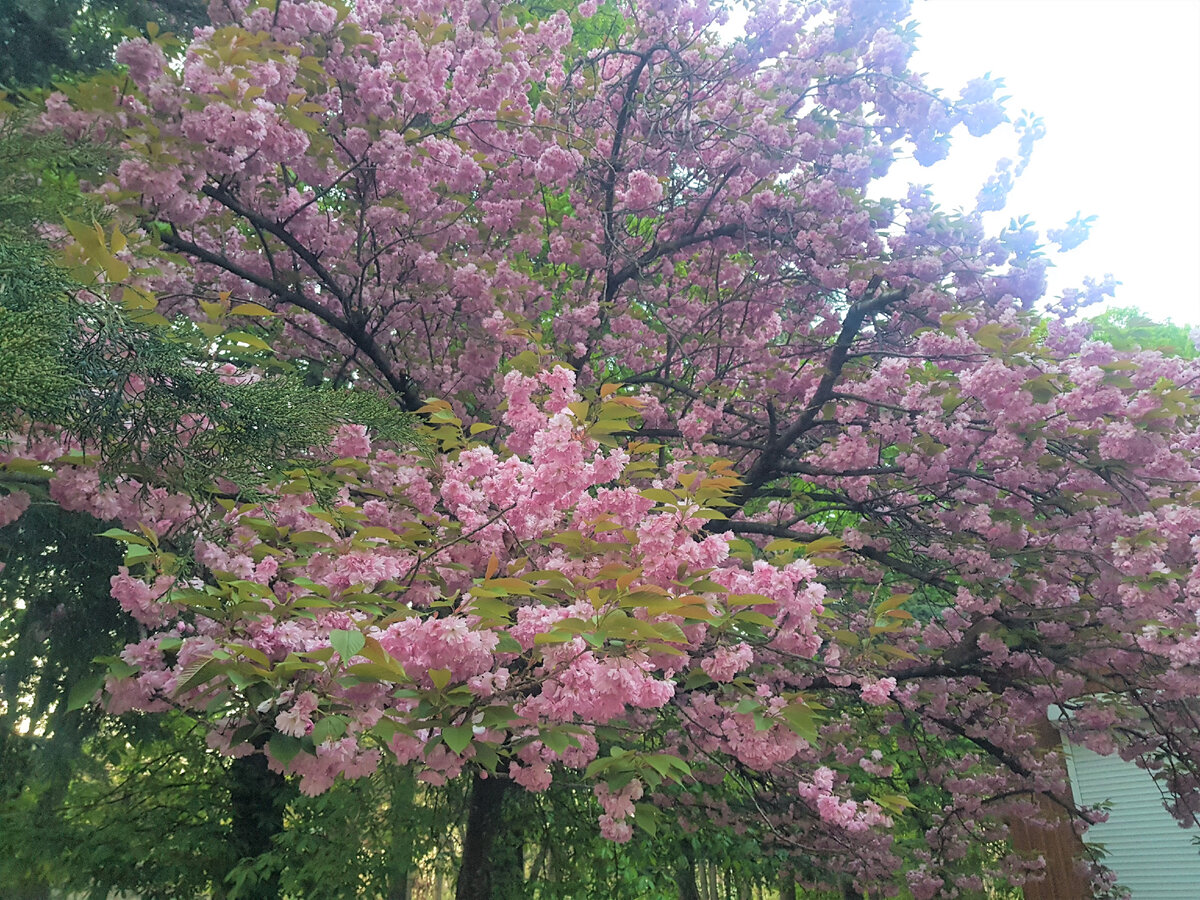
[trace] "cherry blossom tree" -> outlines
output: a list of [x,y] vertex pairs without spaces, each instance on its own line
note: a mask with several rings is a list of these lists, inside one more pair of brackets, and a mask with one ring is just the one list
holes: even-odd
[[[901,152],[935,164],[958,126],[979,135],[1006,121],[994,81],[974,80],[955,98],[930,89],[907,67],[914,37],[905,1],[856,0],[754,5],[741,37],[721,38],[725,10],[699,2],[585,3],[570,11],[462,0],[223,3],[188,44],[156,32],[117,51],[125,70],[49,96],[42,125],[119,147],[124,161],[100,192],[136,231],[69,250],[134,307],[219,330],[231,315],[254,315],[245,332],[313,379],[381,394],[427,421],[424,450],[389,445],[354,425],[337,433],[334,460],[300,467],[248,499],[228,490],[183,499],[146,479],[103,485],[87,466],[56,464],[50,495],[66,508],[121,519],[129,556],[112,594],[146,631],[110,668],[102,696],[109,710],[187,708],[211,721],[211,744],[232,755],[260,754],[309,794],[387,763],[414,766],[423,780],[474,779],[458,897],[490,897],[498,805],[506,791],[584,782],[596,794],[605,836],[626,841],[634,829],[715,827],[748,834],[797,878],[934,897],[979,891],[984,873],[1020,884],[1039,867],[1011,852],[987,863],[971,849],[1004,841],[1010,819],[1044,817],[1043,797],[1081,824],[1102,814],[1073,807],[1059,753],[1037,745],[1034,726],[1060,711],[1073,741],[1138,761],[1156,775],[1182,823],[1199,809],[1200,483],[1196,362],[1154,351],[1116,351],[1069,317],[1107,282],[1044,302],[1046,255],[1026,222],[989,235],[981,221],[1011,179],[1004,164],[973,212],[945,213],[920,186],[895,202],[873,200],[867,190]],[[16,493],[0,499],[0,516],[20,514]],[[1038,126],[1021,121],[1023,157]]]

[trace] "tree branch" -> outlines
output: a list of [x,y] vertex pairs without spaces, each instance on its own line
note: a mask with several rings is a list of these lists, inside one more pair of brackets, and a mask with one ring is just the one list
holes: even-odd
[[207,249],[182,237],[173,225],[170,231],[160,236],[165,245],[230,273],[269,292],[280,299],[310,313],[341,333],[369,358],[390,386],[401,397],[405,410],[414,411],[422,405],[416,384],[406,372],[396,372],[373,337],[361,326],[333,312],[302,293],[275,280],[258,274],[236,263],[224,255]]

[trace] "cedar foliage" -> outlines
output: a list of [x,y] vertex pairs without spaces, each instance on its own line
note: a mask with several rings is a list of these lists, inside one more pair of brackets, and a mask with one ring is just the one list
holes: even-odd
[[[251,498],[257,487],[289,470],[325,459],[332,432],[341,424],[368,426],[376,438],[412,446],[416,441],[410,417],[374,393],[307,385],[301,373],[285,371],[267,355],[235,358],[189,322],[147,323],[106,298],[102,287],[82,285],[59,264],[48,226],[67,218],[100,223],[105,212],[79,189],[113,162],[88,143],[68,145],[59,135],[32,133],[12,109],[0,123],[0,452],[13,446],[12,433],[88,436],[69,461],[94,464],[106,479],[129,477],[203,499],[220,486]],[[0,496],[21,489],[35,498],[29,511],[0,531],[0,770],[5,773],[0,799],[0,882],[11,897],[48,897],[53,888],[138,890],[145,897],[192,896],[216,888],[231,871],[246,885],[256,878],[225,847],[228,764],[215,759],[181,717],[105,719],[85,701],[97,688],[96,659],[111,659],[139,633],[109,593],[109,578],[123,560],[119,544],[98,534],[105,526],[89,516],[65,510],[47,498],[48,465],[0,470]],[[221,366],[234,361],[272,367],[267,375],[230,378]],[[139,810],[140,823],[124,821],[131,810]],[[180,423],[195,423],[181,440]],[[165,769],[152,761],[175,761]]]
[[[334,428],[350,422],[366,426],[382,440],[410,445],[416,441],[410,418],[374,393],[309,387],[295,372],[232,379],[219,370],[229,355],[213,353],[213,343],[191,324],[180,319],[166,327],[144,323],[103,297],[84,301],[84,288],[55,263],[50,244],[35,239],[39,223],[86,216],[94,221],[100,210],[79,193],[78,184],[105,161],[101,153],[85,145],[68,147],[60,137],[32,135],[15,118],[0,125],[0,264],[0,426],[7,432],[26,420],[53,434],[87,435],[91,440],[81,451],[95,459],[106,476],[130,475],[188,493],[202,492],[223,479],[244,493],[297,464],[320,458]],[[193,423],[181,436],[180,423]]]

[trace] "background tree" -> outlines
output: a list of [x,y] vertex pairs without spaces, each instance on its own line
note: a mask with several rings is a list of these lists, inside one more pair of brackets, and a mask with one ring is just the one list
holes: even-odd
[[1168,356],[1179,356],[1191,359],[1197,355],[1197,342],[1193,331],[1169,321],[1165,323],[1156,322],[1143,314],[1135,308],[1122,307],[1110,309],[1091,319],[1093,337],[1126,351],[1141,348],[1156,350]]
[[[225,325],[202,328],[108,302],[103,284],[86,289],[65,270],[44,229],[63,219],[87,244],[118,244],[120,232],[80,190],[80,181],[97,177],[111,157],[92,145],[67,145],[59,135],[31,133],[26,118],[7,106],[8,118],[0,122],[0,420],[4,464],[0,479],[0,758],[8,775],[0,818],[10,848],[4,881],[17,896],[46,896],[53,887],[134,889],[148,896],[182,896],[217,889],[242,856],[259,856],[270,848],[256,845],[214,853],[205,845],[230,829],[219,817],[256,759],[204,764],[179,735],[179,723],[118,725],[101,734],[99,717],[85,703],[99,685],[95,660],[115,656],[138,632],[110,592],[109,581],[123,558],[94,517],[65,509],[50,497],[48,460],[65,453],[75,462],[89,462],[97,482],[131,490],[121,479],[136,474],[155,483],[154,496],[185,519],[216,493],[252,489],[274,474],[326,457],[331,428],[350,421],[369,423],[403,442],[415,438],[406,418],[374,395],[313,389],[260,353],[261,340],[229,338]],[[148,759],[174,755],[191,761],[187,771],[170,767],[164,780],[130,777]],[[117,803],[154,810],[137,834],[102,813]],[[156,844],[168,814],[179,816],[180,835],[206,834],[191,847]],[[279,793],[279,820],[288,795],[283,780],[266,772],[267,795]],[[253,819],[274,800],[251,792],[243,801]],[[210,815],[187,807],[198,796],[210,803]],[[151,792],[181,793],[184,797],[166,805]],[[204,825],[183,824],[189,814]],[[108,268],[122,265],[109,255]]]
[[200,0],[23,0],[13,0],[0,9],[0,86],[11,90],[21,86],[47,84],[53,79],[92,71],[111,66],[114,48],[131,30],[138,31],[149,22],[189,36],[192,28],[207,21],[207,3]]

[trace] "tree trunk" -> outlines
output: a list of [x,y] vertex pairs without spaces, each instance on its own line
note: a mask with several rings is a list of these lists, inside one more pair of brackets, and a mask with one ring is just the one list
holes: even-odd
[[697,885],[694,861],[694,852],[689,839],[685,838],[682,842],[681,847],[682,853],[676,868],[676,881],[678,892],[678,900],[701,900]]
[[455,894],[456,900],[492,900],[498,893],[502,868],[496,865],[495,851],[502,824],[504,797],[511,782],[498,776],[484,777],[477,772],[472,783],[462,857]]
[[[286,779],[282,775],[269,770],[266,757],[259,753],[233,759],[229,772],[232,821],[230,843],[233,858],[238,861],[256,859],[272,850],[272,838],[283,830],[283,816],[289,797],[289,789]],[[280,893],[279,872],[273,869],[252,884],[248,882],[239,895],[247,900],[278,900]]]
[[388,821],[390,830],[390,842],[387,853],[388,900],[408,900],[411,896],[411,883],[413,872],[413,805],[415,789],[415,780],[411,769],[405,768],[395,774],[389,799]]
[[797,900],[796,881],[794,875],[790,872],[786,871],[779,874],[779,894],[780,900]]

